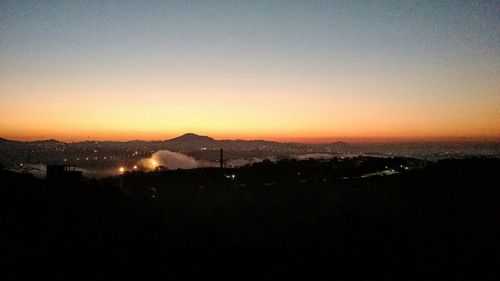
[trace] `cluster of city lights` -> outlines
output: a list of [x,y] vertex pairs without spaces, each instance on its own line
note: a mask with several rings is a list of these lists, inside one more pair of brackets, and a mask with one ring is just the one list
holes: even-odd
[[[157,160],[152,158],[150,160],[149,158],[145,164],[141,165],[142,169],[154,170],[155,168],[159,166],[159,164]],[[120,166],[117,170],[121,173],[123,173],[130,170],[123,166]],[[138,165],[134,165],[131,170],[136,171],[139,169]]]
[[[124,173],[126,170],[126,168],[122,166],[120,167],[118,168],[120,169],[118,169],[120,173]],[[136,165],[135,164],[132,168],[132,170],[138,170],[138,166]]]

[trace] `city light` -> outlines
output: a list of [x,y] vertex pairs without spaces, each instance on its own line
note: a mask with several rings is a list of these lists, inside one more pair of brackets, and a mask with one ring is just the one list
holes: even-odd
[[138,168],[137,164],[136,166],[135,164],[133,167],[134,170],[137,170]]
[[124,167],[120,167],[119,170],[120,173],[122,173],[126,170],[125,169]]

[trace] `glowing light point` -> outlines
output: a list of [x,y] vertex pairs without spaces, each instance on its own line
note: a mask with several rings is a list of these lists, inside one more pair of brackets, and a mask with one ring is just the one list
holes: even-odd
[[134,165],[133,168],[135,170],[139,169],[138,168],[137,165]]
[[122,173],[126,170],[125,169],[124,167],[120,167],[119,170],[120,173]]

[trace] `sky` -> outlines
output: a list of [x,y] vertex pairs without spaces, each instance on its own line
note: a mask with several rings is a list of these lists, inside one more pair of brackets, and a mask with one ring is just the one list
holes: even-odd
[[153,1],[0,1],[0,137],[22,140],[54,138],[67,141],[98,140],[165,139],[189,132],[220,138],[318,142],[332,140],[361,140],[488,139],[500,140],[500,1]]

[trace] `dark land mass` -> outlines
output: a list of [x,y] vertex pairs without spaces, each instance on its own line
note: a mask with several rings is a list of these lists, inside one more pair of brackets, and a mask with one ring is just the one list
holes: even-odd
[[[236,169],[210,168],[147,173],[137,172],[99,180],[51,181],[5,170],[0,172],[1,258],[3,280],[98,280],[203,279],[264,280],[268,278],[314,280],[378,279],[423,280],[493,280],[499,267],[500,177],[500,159],[468,159],[433,162],[401,158],[354,158],[346,159],[264,162]],[[393,175],[362,177],[367,173],[388,168],[398,173]]]
[[383,157],[408,157],[432,160],[452,158],[466,158],[471,156],[500,157],[500,142],[496,141],[476,142],[450,142],[350,144],[343,142],[335,142],[320,144],[292,143],[286,143],[262,140],[216,140],[210,137],[189,133],[169,140],[147,141],[138,140],[121,142],[117,141],[104,141],[62,142],[53,139],[29,142],[15,141],[0,138],[0,162],[6,167],[13,169],[20,169],[28,165],[69,164],[82,168],[96,170],[116,170],[120,166],[134,166],[140,159],[150,157],[155,151],[164,150],[182,153],[200,160],[214,162],[219,161],[219,149],[224,149],[224,159],[228,161],[228,166],[234,160],[238,163],[252,163],[267,159],[282,159],[299,156],[315,154],[350,157],[359,155]]

